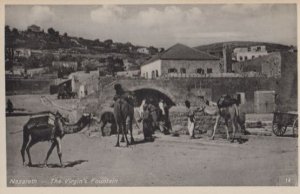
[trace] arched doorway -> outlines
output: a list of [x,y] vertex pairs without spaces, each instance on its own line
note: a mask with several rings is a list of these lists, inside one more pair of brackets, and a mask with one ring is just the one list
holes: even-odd
[[162,99],[171,107],[176,105],[173,99],[166,94],[158,90],[149,88],[142,88],[140,89],[133,90],[135,95],[136,101],[135,107],[136,106],[140,106],[142,100],[149,98],[153,98],[154,101],[157,105],[159,101],[161,99]]

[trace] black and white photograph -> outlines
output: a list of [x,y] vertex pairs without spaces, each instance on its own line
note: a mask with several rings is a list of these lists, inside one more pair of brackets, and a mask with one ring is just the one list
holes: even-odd
[[4,4],[3,43],[3,79],[5,83],[2,93],[5,100],[3,107],[5,125],[2,129],[5,137],[5,152],[2,157],[6,164],[5,184],[7,188],[18,187],[196,187],[247,186],[298,187],[298,97],[297,38],[297,3],[198,3],[194,2],[166,3],[103,3],[96,1],[92,4],[17,4],[8,2]]

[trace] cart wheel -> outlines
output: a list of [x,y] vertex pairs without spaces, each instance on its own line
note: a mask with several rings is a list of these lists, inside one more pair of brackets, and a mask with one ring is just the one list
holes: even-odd
[[277,136],[284,136],[282,135],[286,132],[287,126],[283,126],[277,123],[274,123],[272,127],[273,133]]

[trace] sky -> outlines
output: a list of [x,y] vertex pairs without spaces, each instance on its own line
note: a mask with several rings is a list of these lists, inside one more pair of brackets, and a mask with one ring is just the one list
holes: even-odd
[[177,43],[181,43],[192,47],[207,44],[226,41],[260,41],[293,45],[297,45],[297,15],[296,4],[205,4],[175,5],[170,4],[166,5],[6,5],[5,10],[5,24],[20,30],[25,30],[29,25],[34,24],[41,26],[46,32],[51,26],[62,34],[66,32],[71,36],[76,36],[91,39],[98,39],[102,41],[107,39],[111,39],[116,42],[130,42],[136,45],[162,47],[167,48]]

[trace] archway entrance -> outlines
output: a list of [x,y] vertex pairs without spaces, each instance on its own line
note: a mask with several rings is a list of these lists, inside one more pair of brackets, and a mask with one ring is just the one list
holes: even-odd
[[142,100],[151,98],[153,99],[155,104],[157,105],[160,99],[162,99],[166,102],[169,107],[174,106],[176,105],[174,101],[167,95],[162,92],[159,91],[154,89],[147,88],[144,88],[135,90],[134,91],[136,99],[136,106],[140,106],[142,101]]

